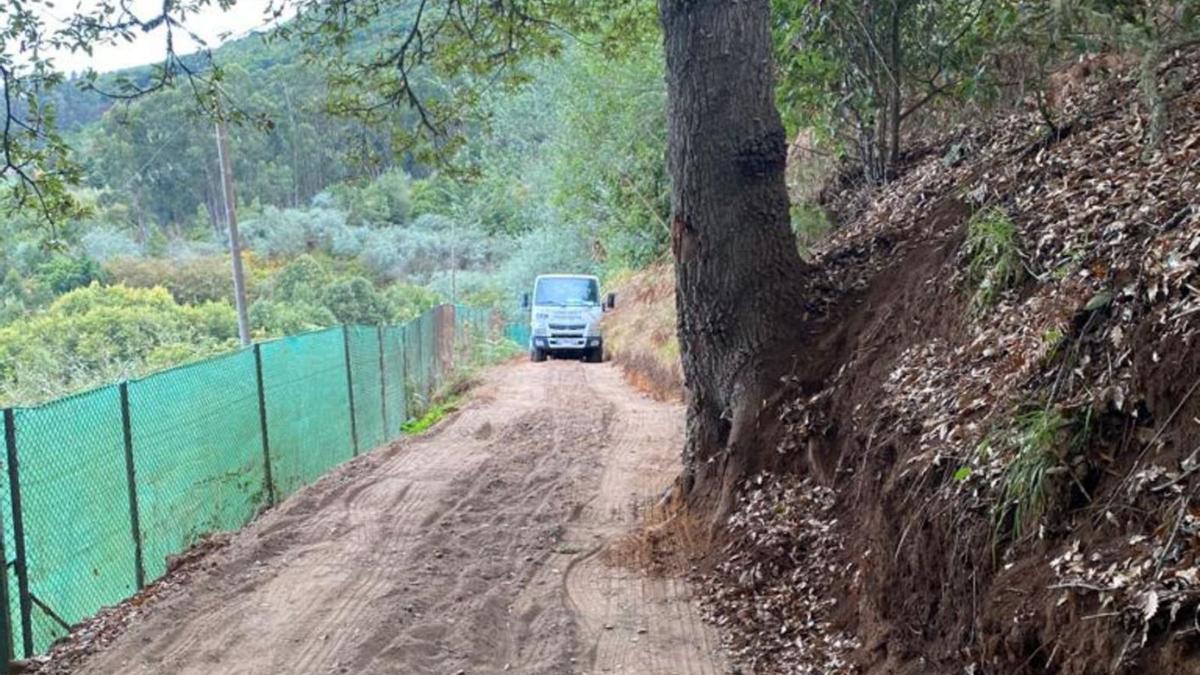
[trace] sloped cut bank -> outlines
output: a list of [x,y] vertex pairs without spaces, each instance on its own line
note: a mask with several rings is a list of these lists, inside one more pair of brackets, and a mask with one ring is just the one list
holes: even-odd
[[1147,154],[1143,139],[1147,120],[1132,74],[1093,81],[1061,110],[1063,123],[1051,134],[1036,114],[1019,115],[987,129],[963,129],[909,157],[902,177],[880,191],[837,185],[829,205],[844,225],[819,251],[798,320],[808,332],[777,402],[780,441],[771,463],[779,472],[747,483],[729,527],[730,542],[710,577],[707,610],[744,666],[752,672],[985,673],[1200,673],[1200,391],[1200,53],[1191,50],[1164,64],[1178,87],[1170,104],[1170,125],[1161,148]]

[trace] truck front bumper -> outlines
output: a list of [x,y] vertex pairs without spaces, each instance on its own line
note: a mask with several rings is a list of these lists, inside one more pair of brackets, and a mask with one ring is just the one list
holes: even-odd
[[575,337],[533,336],[533,348],[551,352],[581,351],[587,349],[594,349],[602,347],[603,341],[601,337]]

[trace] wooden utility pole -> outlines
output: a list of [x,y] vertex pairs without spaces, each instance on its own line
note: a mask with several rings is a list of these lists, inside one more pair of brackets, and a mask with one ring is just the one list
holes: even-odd
[[242,346],[248,346],[251,342],[246,302],[244,273],[241,252],[240,236],[236,219],[235,196],[230,155],[229,156],[227,131],[224,118],[219,115],[216,124],[216,137],[221,176],[222,195],[230,248],[239,336]]

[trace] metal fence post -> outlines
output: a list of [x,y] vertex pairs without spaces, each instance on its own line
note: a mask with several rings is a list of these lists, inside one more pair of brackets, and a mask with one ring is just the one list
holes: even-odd
[[408,354],[408,324],[404,324],[399,327],[400,337],[400,348],[401,368],[400,381],[401,393],[400,400],[402,405],[401,420],[401,430],[410,417],[409,402],[410,386],[409,377]]
[[353,456],[357,456],[359,452],[359,443],[357,429],[355,409],[355,402],[351,358],[349,326],[343,325],[344,348],[345,364],[347,379],[350,419],[351,436],[353,451]]
[[128,389],[128,381],[119,384],[120,404],[121,408],[128,495],[131,530],[134,546],[135,579],[136,587],[140,590],[145,587],[145,579],[142,536],[140,528],[140,517],[137,493],[136,474],[136,466],[134,460],[130,409]]
[[439,387],[444,381],[447,367],[446,340],[447,318],[452,323],[454,319],[452,312],[453,305],[444,304],[438,307],[435,317],[433,342],[434,344],[437,374],[436,381]]
[[[2,615],[0,619],[0,674],[7,675],[9,662],[13,660],[14,649],[8,581],[8,561],[3,532],[3,520],[0,516],[0,611]],[[15,428],[12,427],[9,414],[6,410],[4,417],[6,446],[10,437],[15,448]],[[7,431],[12,428],[12,432]]]
[[15,566],[18,581],[19,603],[23,652],[26,659],[34,654],[31,617],[31,601],[28,583],[28,573],[22,512],[15,418],[14,411],[10,408],[4,409],[5,434],[10,494],[12,505],[14,542],[16,559]]
[[424,412],[426,370],[424,367],[423,340],[425,316],[421,315],[416,320],[416,338],[414,346],[416,354],[416,359],[417,371],[420,382],[416,385],[421,404],[419,415]]
[[376,326],[379,356],[380,385],[381,393],[381,411],[384,434],[384,441],[390,441],[392,437],[388,421],[387,404],[386,367],[384,355],[384,330],[382,326]]
[[269,448],[269,439],[268,424],[263,373],[263,365],[260,344],[254,343],[253,350],[255,363],[259,414],[264,470],[264,482],[269,506],[275,506],[275,496]]

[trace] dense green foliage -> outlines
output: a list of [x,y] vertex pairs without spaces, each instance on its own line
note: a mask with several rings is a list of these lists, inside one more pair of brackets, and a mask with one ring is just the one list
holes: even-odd
[[[1198,3],[1163,0],[1057,0],[1048,3],[1023,0],[894,0],[887,2],[773,0],[780,77],[779,100],[790,129],[815,128],[830,151],[851,157],[869,182],[891,180],[908,142],[933,128],[985,114],[999,107],[1024,104],[1030,94],[1044,108],[1049,126],[1054,127],[1053,112],[1045,105],[1051,73],[1080,54],[1108,50],[1130,50],[1143,59],[1143,69],[1153,72],[1165,52],[1197,35]],[[1155,77],[1147,77],[1142,86],[1155,117],[1163,114]],[[1153,127],[1147,140],[1152,145],[1157,142]]]
[[136,374],[148,368],[161,367],[235,346],[237,333],[234,313],[227,303],[206,302],[195,305],[179,305],[165,289],[139,289],[95,284],[68,292],[54,301],[45,311],[0,329],[0,398],[24,400],[45,398],[78,387]]
[[[306,206],[315,195],[338,181],[369,177],[390,161],[382,133],[327,115],[321,107],[326,92],[320,73],[299,64],[275,63],[250,70],[238,61],[225,66],[223,88],[246,111],[271,123],[267,126],[246,123],[231,128],[231,146],[239,200],[244,205],[266,204],[291,207]],[[197,112],[193,93],[184,89],[171,89],[111,108],[98,122],[79,131],[79,144],[89,183],[102,192],[104,205],[121,204],[122,225],[144,233],[163,226],[184,227],[208,226],[218,234],[222,230],[218,218],[222,198],[212,120]]]
[[[664,161],[667,130],[663,63],[654,0],[619,0],[601,3],[432,0],[428,2],[311,0],[276,35],[249,35],[205,56],[167,56],[158,65],[60,83],[42,59],[19,65],[3,56],[17,131],[5,138],[10,207],[0,222],[0,317],[9,356],[0,372],[0,398],[47,394],[227,347],[224,331],[162,334],[103,354],[70,355],[75,344],[98,344],[90,322],[59,305],[64,297],[154,297],[125,303],[168,325],[179,312],[229,313],[232,294],[213,121],[214,113],[229,119],[238,208],[245,246],[251,324],[256,335],[279,335],[333,324],[398,322],[441,300],[498,306],[517,314],[516,300],[536,274],[551,271],[614,273],[642,267],[667,254],[670,185]],[[1046,75],[1080,53],[1108,49],[1132,51],[1151,75],[1165,52],[1195,36],[1196,4],[1145,0],[980,1],[906,0],[879,2],[773,0],[779,102],[790,132],[807,154],[789,166],[798,244],[808,249],[836,225],[815,201],[830,171],[851,168],[873,183],[892,179],[915,138],[1008,105],[1039,104],[1051,129],[1056,123]],[[55,32],[29,13],[8,17],[8,37],[41,44],[85,45],[115,36],[86,20],[121,11],[105,4]],[[1149,148],[1167,110],[1156,77],[1145,78]],[[453,8],[473,11],[480,21],[470,26],[455,20]],[[207,0],[188,0],[163,11],[188,12]]]
[[[551,271],[595,272],[641,266],[664,252],[668,187],[662,162],[665,126],[661,57],[654,32],[616,52],[578,43],[533,65],[520,83],[483,92],[473,107],[470,139],[445,166],[422,165],[387,140],[390,135],[414,132],[411,119],[400,113],[368,125],[359,119],[334,115],[328,73],[299,57],[293,44],[246,37],[216,52],[224,90],[245,109],[244,123],[230,127],[253,333],[263,338],[343,323],[379,324],[405,321],[438,302],[455,301],[504,308],[517,314],[517,299],[536,274]],[[58,97],[81,155],[87,186],[72,191],[76,214],[47,231],[34,208],[21,209],[0,222],[5,242],[0,252],[0,326],[4,326],[4,368],[0,375],[0,400],[35,400],[233,347],[231,280],[212,121],[196,107],[193,93],[176,87],[118,104],[85,91]],[[73,299],[79,293],[106,307],[123,298],[120,314],[105,308],[105,323]],[[179,330],[180,318],[202,311],[226,323],[194,322],[196,330]],[[145,82],[149,72],[141,69],[100,79],[101,86],[119,76]],[[128,335],[116,323],[130,318]]]

